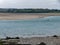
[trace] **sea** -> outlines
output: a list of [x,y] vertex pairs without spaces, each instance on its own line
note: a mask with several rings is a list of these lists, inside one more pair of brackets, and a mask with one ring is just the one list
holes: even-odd
[[46,36],[59,35],[60,35],[60,16],[47,16],[49,17],[39,18],[32,19],[24,20],[0,20],[0,37],[7,37],[5,36],[14,37],[18,37],[16,36],[21,37],[35,37]]

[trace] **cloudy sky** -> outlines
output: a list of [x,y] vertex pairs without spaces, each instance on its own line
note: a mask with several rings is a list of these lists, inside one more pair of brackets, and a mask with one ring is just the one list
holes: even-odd
[[0,0],[0,8],[48,8],[52,9],[50,8],[56,9],[60,9],[60,1],[59,3],[60,0]]

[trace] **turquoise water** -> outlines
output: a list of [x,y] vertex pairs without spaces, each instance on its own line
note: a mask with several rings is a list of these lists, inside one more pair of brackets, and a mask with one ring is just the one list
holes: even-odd
[[31,36],[44,36],[53,35],[57,34],[55,35],[60,35],[60,16],[49,16],[51,17],[40,18],[29,20],[0,20],[0,37],[11,36],[16,37],[14,36],[19,36],[21,37],[24,36],[22,37],[26,36],[30,37]]

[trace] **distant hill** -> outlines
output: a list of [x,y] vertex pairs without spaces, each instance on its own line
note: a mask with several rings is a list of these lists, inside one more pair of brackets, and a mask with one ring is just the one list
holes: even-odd
[[8,9],[0,8],[0,13],[60,13],[60,10],[56,9],[14,9],[12,8]]

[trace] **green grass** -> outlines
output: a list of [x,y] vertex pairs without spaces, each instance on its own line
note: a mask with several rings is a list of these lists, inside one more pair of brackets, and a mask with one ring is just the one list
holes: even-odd
[[0,45],[3,45],[2,41],[0,39]]

